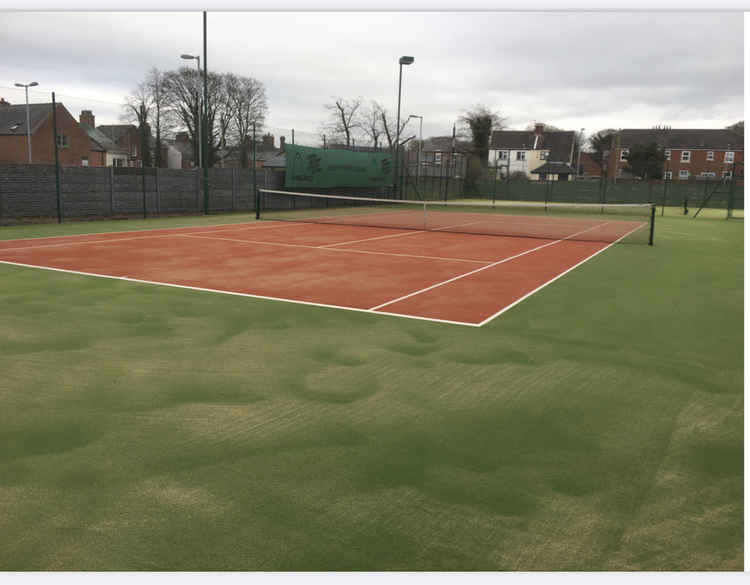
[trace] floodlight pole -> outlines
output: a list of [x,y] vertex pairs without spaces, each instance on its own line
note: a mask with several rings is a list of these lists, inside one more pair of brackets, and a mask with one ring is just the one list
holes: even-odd
[[28,84],[15,83],[15,86],[19,87],[23,87],[25,90],[26,112],[26,131],[27,135],[28,157],[28,161],[30,165],[32,162],[32,148],[31,143],[30,120],[28,89],[30,87],[38,86],[38,82],[35,81]]
[[399,154],[400,146],[400,115],[401,103],[402,81],[402,71],[403,65],[409,65],[414,62],[414,58],[410,56],[403,56],[399,58],[399,82],[398,91],[397,116],[395,164],[395,189],[396,193],[400,194]]
[[[203,53],[204,57],[203,84],[203,114],[202,119],[204,125],[203,132],[203,138],[204,142],[203,149],[204,154],[207,154],[208,146],[208,122],[207,118],[208,108],[207,79],[207,12],[203,10]],[[209,196],[208,173],[207,161],[203,168],[204,180],[204,213],[209,215]]]
[[576,170],[576,181],[578,180],[580,169],[581,150],[582,148],[584,128],[581,128],[578,149],[577,163]]

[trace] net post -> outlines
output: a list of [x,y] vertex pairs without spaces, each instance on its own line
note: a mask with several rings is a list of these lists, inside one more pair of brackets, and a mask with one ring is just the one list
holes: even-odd
[[650,223],[649,241],[648,244],[653,247],[654,237],[654,232],[655,218],[656,206],[652,204],[651,206]]

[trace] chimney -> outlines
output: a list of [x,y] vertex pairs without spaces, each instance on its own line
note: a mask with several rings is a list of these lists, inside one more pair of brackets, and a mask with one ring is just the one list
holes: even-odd
[[285,150],[285,138],[286,137],[282,136],[280,138],[280,148],[281,152],[284,152]]
[[9,107],[11,104],[4,99],[6,98],[0,98],[0,107]]
[[82,124],[86,124],[95,129],[95,118],[91,110],[82,110],[79,117],[79,122]]
[[544,128],[544,124],[542,123],[535,123],[535,135],[539,136],[542,135]]
[[270,150],[274,148],[274,135],[270,134],[265,134],[262,138],[262,145],[265,149]]

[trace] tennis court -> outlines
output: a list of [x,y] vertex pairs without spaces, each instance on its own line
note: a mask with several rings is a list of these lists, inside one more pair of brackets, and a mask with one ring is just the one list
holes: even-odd
[[184,228],[5,241],[0,244],[0,260],[4,263],[147,283],[473,326],[480,326],[620,240],[638,232],[648,232],[648,222],[605,216],[534,216],[531,208],[513,209],[514,213],[487,213],[486,209],[441,206],[427,213],[422,203],[388,201],[386,205],[350,198],[283,194],[286,206],[264,204],[267,220],[235,225]]

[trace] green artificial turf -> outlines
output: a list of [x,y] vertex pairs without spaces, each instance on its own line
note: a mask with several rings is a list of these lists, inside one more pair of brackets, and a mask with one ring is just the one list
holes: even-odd
[[[479,329],[0,265],[0,570],[421,570],[742,570],[743,558],[743,221],[658,217],[655,247],[618,244]],[[240,221],[244,216],[10,227],[0,229],[0,239]]]

